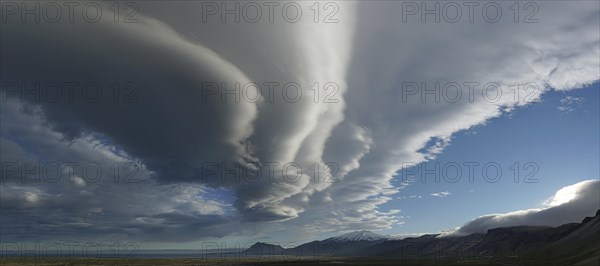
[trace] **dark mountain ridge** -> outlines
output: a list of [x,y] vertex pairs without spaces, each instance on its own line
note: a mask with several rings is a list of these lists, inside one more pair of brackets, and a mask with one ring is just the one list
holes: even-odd
[[275,254],[298,257],[345,257],[389,260],[387,259],[401,260],[407,263],[427,262],[448,263],[497,260],[501,263],[516,263],[520,265],[537,265],[541,262],[547,262],[553,265],[600,265],[600,209],[594,217],[585,217],[581,223],[570,223],[555,227],[529,226],[519,226],[490,229],[484,234],[473,234],[465,236],[442,236],[434,234],[395,240],[366,231],[359,231],[319,241],[313,241],[293,248],[285,249],[279,246],[259,243],[247,250],[248,254],[256,254],[256,245],[261,244],[262,250],[269,249],[273,250]]

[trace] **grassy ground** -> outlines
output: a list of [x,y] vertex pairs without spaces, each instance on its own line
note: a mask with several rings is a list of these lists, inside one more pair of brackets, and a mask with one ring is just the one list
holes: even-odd
[[0,258],[0,266],[19,266],[23,265],[50,266],[61,266],[65,265],[74,266],[78,265],[85,266],[137,266],[158,265],[207,266],[211,265],[220,266],[228,266],[239,265],[252,266],[256,265],[277,266],[302,266],[315,265],[319,266],[336,265],[361,266],[372,265],[379,265],[383,266],[392,265],[515,265],[510,264],[474,261],[446,263],[421,261],[417,262],[410,262],[399,260],[370,260],[364,259],[360,260],[356,260],[341,258],[335,258],[321,259],[317,261],[309,260],[284,261],[262,260],[228,260],[184,258],[155,259],[147,258],[119,259],[102,258],[98,259],[88,258],[43,258],[22,257],[18,258]]

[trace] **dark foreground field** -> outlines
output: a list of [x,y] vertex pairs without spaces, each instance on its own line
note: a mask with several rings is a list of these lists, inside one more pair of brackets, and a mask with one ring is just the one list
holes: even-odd
[[[341,258],[332,258],[315,261],[310,260],[292,261],[252,260],[247,261],[231,260],[214,260],[187,258],[151,259],[147,258],[133,259],[114,259],[104,258],[100,259],[82,258],[50,258],[34,259],[30,257],[26,258],[1,258],[0,265],[5,266],[19,266],[23,265],[50,266],[76,265],[91,266],[138,266],[159,265],[208,266],[217,265],[226,266],[241,265],[251,266],[256,265],[279,266],[300,266],[317,265],[321,266],[332,265],[364,266],[369,265],[467,265],[555,265],[566,265],[550,261],[517,261],[513,258],[484,260],[476,261],[475,260],[446,262],[438,261],[414,261],[392,260],[380,260]],[[600,265],[597,257],[589,261],[575,265],[590,266]]]

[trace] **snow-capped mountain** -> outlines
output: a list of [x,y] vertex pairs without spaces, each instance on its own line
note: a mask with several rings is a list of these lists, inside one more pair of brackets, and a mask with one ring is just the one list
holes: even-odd
[[318,256],[325,255],[348,256],[361,252],[371,246],[382,243],[389,238],[386,236],[376,234],[369,231],[357,231],[329,238],[319,241],[313,241],[288,250],[289,254],[298,254],[301,256]]
[[363,230],[364,231],[357,231],[348,233],[338,236],[329,238],[324,241],[328,241],[343,242],[364,241],[379,241],[388,239],[388,237],[382,235],[376,234],[372,232]]

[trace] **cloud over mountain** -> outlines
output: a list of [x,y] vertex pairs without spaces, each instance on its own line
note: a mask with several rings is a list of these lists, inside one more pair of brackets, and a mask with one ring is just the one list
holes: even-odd
[[557,226],[568,223],[579,222],[584,217],[589,216],[593,216],[600,207],[600,179],[584,181],[565,187],[557,191],[555,195],[546,201],[546,207],[535,209],[522,210],[501,214],[492,214],[479,217],[469,222],[449,235],[466,235],[474,233],[485,233],[487,230],[501,227],[505,227],[526,225],[537,226]]

